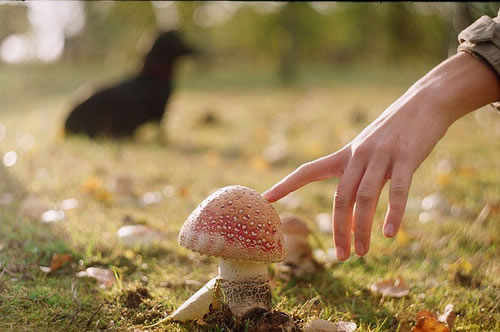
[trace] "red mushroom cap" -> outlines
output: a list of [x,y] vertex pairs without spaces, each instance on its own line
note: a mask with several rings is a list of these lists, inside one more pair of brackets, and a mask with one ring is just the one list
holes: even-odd
[[243,186],[235,185],[221,188],[207,198],[193,211],[184,224],[179,234],[179,245],[200,253],[230,259],[249,261],[272,262],[280,262],[286,255],[283,243],[283,234],[279,216],[270,203],[254,190]]

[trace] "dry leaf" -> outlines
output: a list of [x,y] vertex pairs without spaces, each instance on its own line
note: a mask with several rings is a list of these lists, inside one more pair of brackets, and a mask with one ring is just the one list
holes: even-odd
[[409,294],[409,290],[406,286],[401,278],[395,279],[397,280],[388,279],[376,282],[371,285],[370,289],[373,293],[382,295],[383,296],[395,297],[397,298],[406,296]]
[[145,205],[156,204],[161,202],[163,198],[163,196],[162,192],[156,191],[154,192],[147,192],[143,195],[142,199],[142,203]]
[[339,321],[334,323],[337,332],[353,332],[356,330],[357,326],[354,322]]
[[452,329],[454,325],[456,317],[456,313],[454,311],[454,305],[452,304],[448,304],[445,308],[445,310],[443,314],[438,317],[438,321],[444,323],[446,323],[450,330],[451,329]]
[[270,166],[268,162],[264,159],[260,157],[256,157],[252,159],[250,163],[251,167],[252,167],[257,170],[265,170],[269,168]]
[[340,321],[333,323],[327,320],[321,319],[317,319],[310,322],[305,326],[304,331],[307,332],[354,332],[358,326],[353,322]]
[[45,223],[51,223],[60,221],[64,220],[65,216],[65,214],[63,210],[48,210],[44,212],[43,212],[41,216],[41,221]]
[[92,177],[88,177],[82,185],[82,191],[89,193],[95,192],[97,189],[102,188],[103,184],[103,182],[101,178],[94,176],[90,176]]
[[419,310],[416,315],[416,319],[419,320],[421,318],[435,318],[434,314],[431,311],[427,310]]
[[105,204],[109,204],[113,203],[114,199],[114,197],[113,193],[103,188],[97,189],[94,193],[95,200]]
[[111,204],[114,200],[114,196],[112,192],[104,188],[103,181],[102,179],[96,176],[91,176],[83,183],[82,187],[82,191],[93,195],[95,200],[107,204]]
[[71,199],[66,199],[60,202],[60,209],[63,210],[70,210],[74,209],[79,206],[77,205],[79,204],[77,199],[73,198],[69,198]]
[[159,240],[161,237],[161,233],[147,226],[143,225],[127,225],[122,227],[117,231],[117,235],[125,247],[132,247],[143,246],[143,247],[151,245],[155,240]]
[[317,319],[310,322],[305,326],[304,331],[307,332],[336,332],[337,330],[335,326],[332,322],[325,320],[321,319]]
[[399,247],[403,248],[408,246],[410,242],[410,239],[408,233],[404,230],[403,226],[402,228],[401,226],[396,235],[396,242]]
[[430,317],[426,316],[418,319],[417,322],[416,326],[410,331],[415,332],[449,332],[450,330],[449,328],[439,323],[435,317]]
[[40,266],[41,271],[45,273],[48,273],[53,272],[59,269],[70,261],[72,260],[73,256],[70,254],[59,254],[55,253],[52,257],[50,267]]
[[75,275],[78,277],[88,277],[93,278],[97,280],[101,288],[111,287],[116,281],[115,277],[114,272],[108,269],[90,267],[83,271],[79,272]]
[[177,191],[178,195],[183,198],[186,199],[189,197],[190,193],[190,188],[187,186],[181,186]]

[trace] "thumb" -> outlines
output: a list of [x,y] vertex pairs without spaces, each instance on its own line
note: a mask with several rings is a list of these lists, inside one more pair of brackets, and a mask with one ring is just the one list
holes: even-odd
[[345,154],[342,150],[337,152],[303,164],[291,173],[282,179],[271,188],[263,193],[262,196],[272,203],[284,197],[294,191],[311,182],[322,180],[341,175],[343,171],[345,160]]

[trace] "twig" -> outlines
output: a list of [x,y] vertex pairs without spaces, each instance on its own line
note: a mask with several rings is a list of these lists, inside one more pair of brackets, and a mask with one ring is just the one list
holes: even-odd
[[69,323],[70,327],[72,325],[74,320],[79,312],[81,311],[81,308],[79,307],[74,314],[73,314]]
[[166,317],[157,322],[153,324],[148,326],[144,326],[144,328],[149,328],[157,326],[167,321],[170,321],[172,318],[169,316]]
[[17,275],[7,269],[8,268],[3,267],[2,270],[2,276],[4,272],[5,272],[11,276],[13,277],[17,277]]
[[89,327],[91,322],[93,319],[98,313],[101,309],[103,307],[104,303],[101,303],[101,304],[98,308],[91,316],[88,320],[86,326],[87,327]]

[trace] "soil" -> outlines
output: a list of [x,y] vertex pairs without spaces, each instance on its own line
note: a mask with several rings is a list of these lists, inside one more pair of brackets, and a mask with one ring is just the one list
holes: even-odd
[[135,290],[130,290],[128,291],[126,296],[125,303],[126,307],[130,309],[134,309],[138,307],[143,301],[143,299],[150,298],[151,298],[147,289],[145,288],[138,288]]
[[240,319],[235,318],[227,306],[223,305],[220,309],[215,310],[211,308],[209,313],[205,315],[204,320],[210,327],[217,326],[235,332],[303,332],[302,327],[303,323],[301,319],[297,317],[293,317],[281,311],[270,311],[260,308],[256,308],[249,311]]

